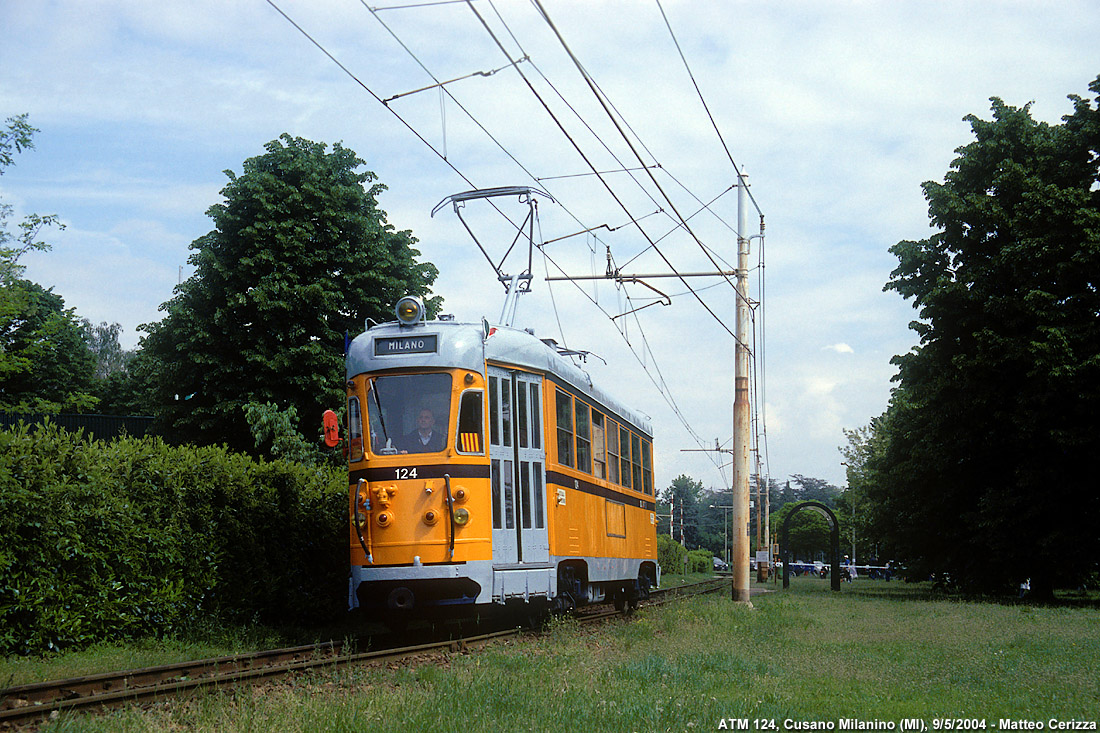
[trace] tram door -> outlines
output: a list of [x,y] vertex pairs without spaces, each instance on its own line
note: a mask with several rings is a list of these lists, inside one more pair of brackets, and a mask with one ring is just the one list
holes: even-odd
[[542,407],[541,380],[537,376],[490,366],[489,371],[490,440],[494,563],[544,563],[549,561],[549,545],[546,525],[545,460],[544,437],[542,433]]

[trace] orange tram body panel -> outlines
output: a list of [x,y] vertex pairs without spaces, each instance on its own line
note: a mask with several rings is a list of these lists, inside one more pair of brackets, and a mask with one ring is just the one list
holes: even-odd
[[621,608],[635,603],[659,583],[650,421],[597,389],[585,372],[529,332],[510,328],[419,320],[374,326],[351,342],[347,356],[349,444],[350,604],[380,618],[444,617],[517,603],[560,610],[609,599]]

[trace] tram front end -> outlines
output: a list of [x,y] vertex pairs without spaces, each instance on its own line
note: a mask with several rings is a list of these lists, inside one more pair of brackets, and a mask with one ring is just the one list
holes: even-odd
[[423,305],[415,298],[403,298],[397,306],[398,322],[371,327],[349,344],[346,367],[348,405],[350,556],[349,605],[384,621],[401,623],[410,619],[460,615],[462,608],[490,602],[492,587],[492,533],[489,488],[490,468],[484,432],[485,366],[482,329],[475,325],[425,320]]

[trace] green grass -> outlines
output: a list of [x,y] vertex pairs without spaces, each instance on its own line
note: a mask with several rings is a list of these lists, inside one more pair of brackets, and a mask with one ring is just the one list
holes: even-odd
[[448,656],[443,663],[392,669],[361,669],[315,675],[283,683],[102,717],[61,717],[50,730],[371,731],[467,730],[612,731],[715,730],[725,718],[774,720],[781,731],[785,719],[822,721],[923,718],[932,731],[932,719],[944,717],[983,718],[993,731],[998,719],[1100,719],[1100,609],[946,601],[920,586],[862,581],[831,594],[825,581],[795,578],[789,591],[753,597],[754,608],[732,604],[724,593],[695,598],[640,612],[631,620],[593,628],[558,619],[545,634],[496,645],[480,652]]
[[[340,641],[358,636],[364,629],[347,622],[323,629],[273,628],[262,626],[194,629],[187,638],[151,639],[127,642],[103,642],[84,649],[42,656],[13,656],[0,659],[0,688],[49,680],[64,679],[109,672],[226,656],[267,649],[311,644],[332,640]],[[371,626],[374,631],[381,627]]]

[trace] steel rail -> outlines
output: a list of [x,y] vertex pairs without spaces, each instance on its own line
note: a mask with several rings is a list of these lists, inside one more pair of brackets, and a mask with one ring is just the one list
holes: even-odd
[[[13,686],[0,690],[0,725],[21,725],[59,711],[74,711],[97,707],[115,707],[127,702],[143,702],[189,694],[207,687],[220,688],[315,669],[343,667],[374,662],[391,661],[431,653],[460,652],[525,633],[525,629],[513,628],[478,635],[395,648],[343,654],[344,642],[330,642],[178,663]],[[724,588],[724,581],[718,580],[653,591],[641,607],[649,607]],[[626,615],[621,611],[603,610],[576,616],[578,623],[592,623]]]

